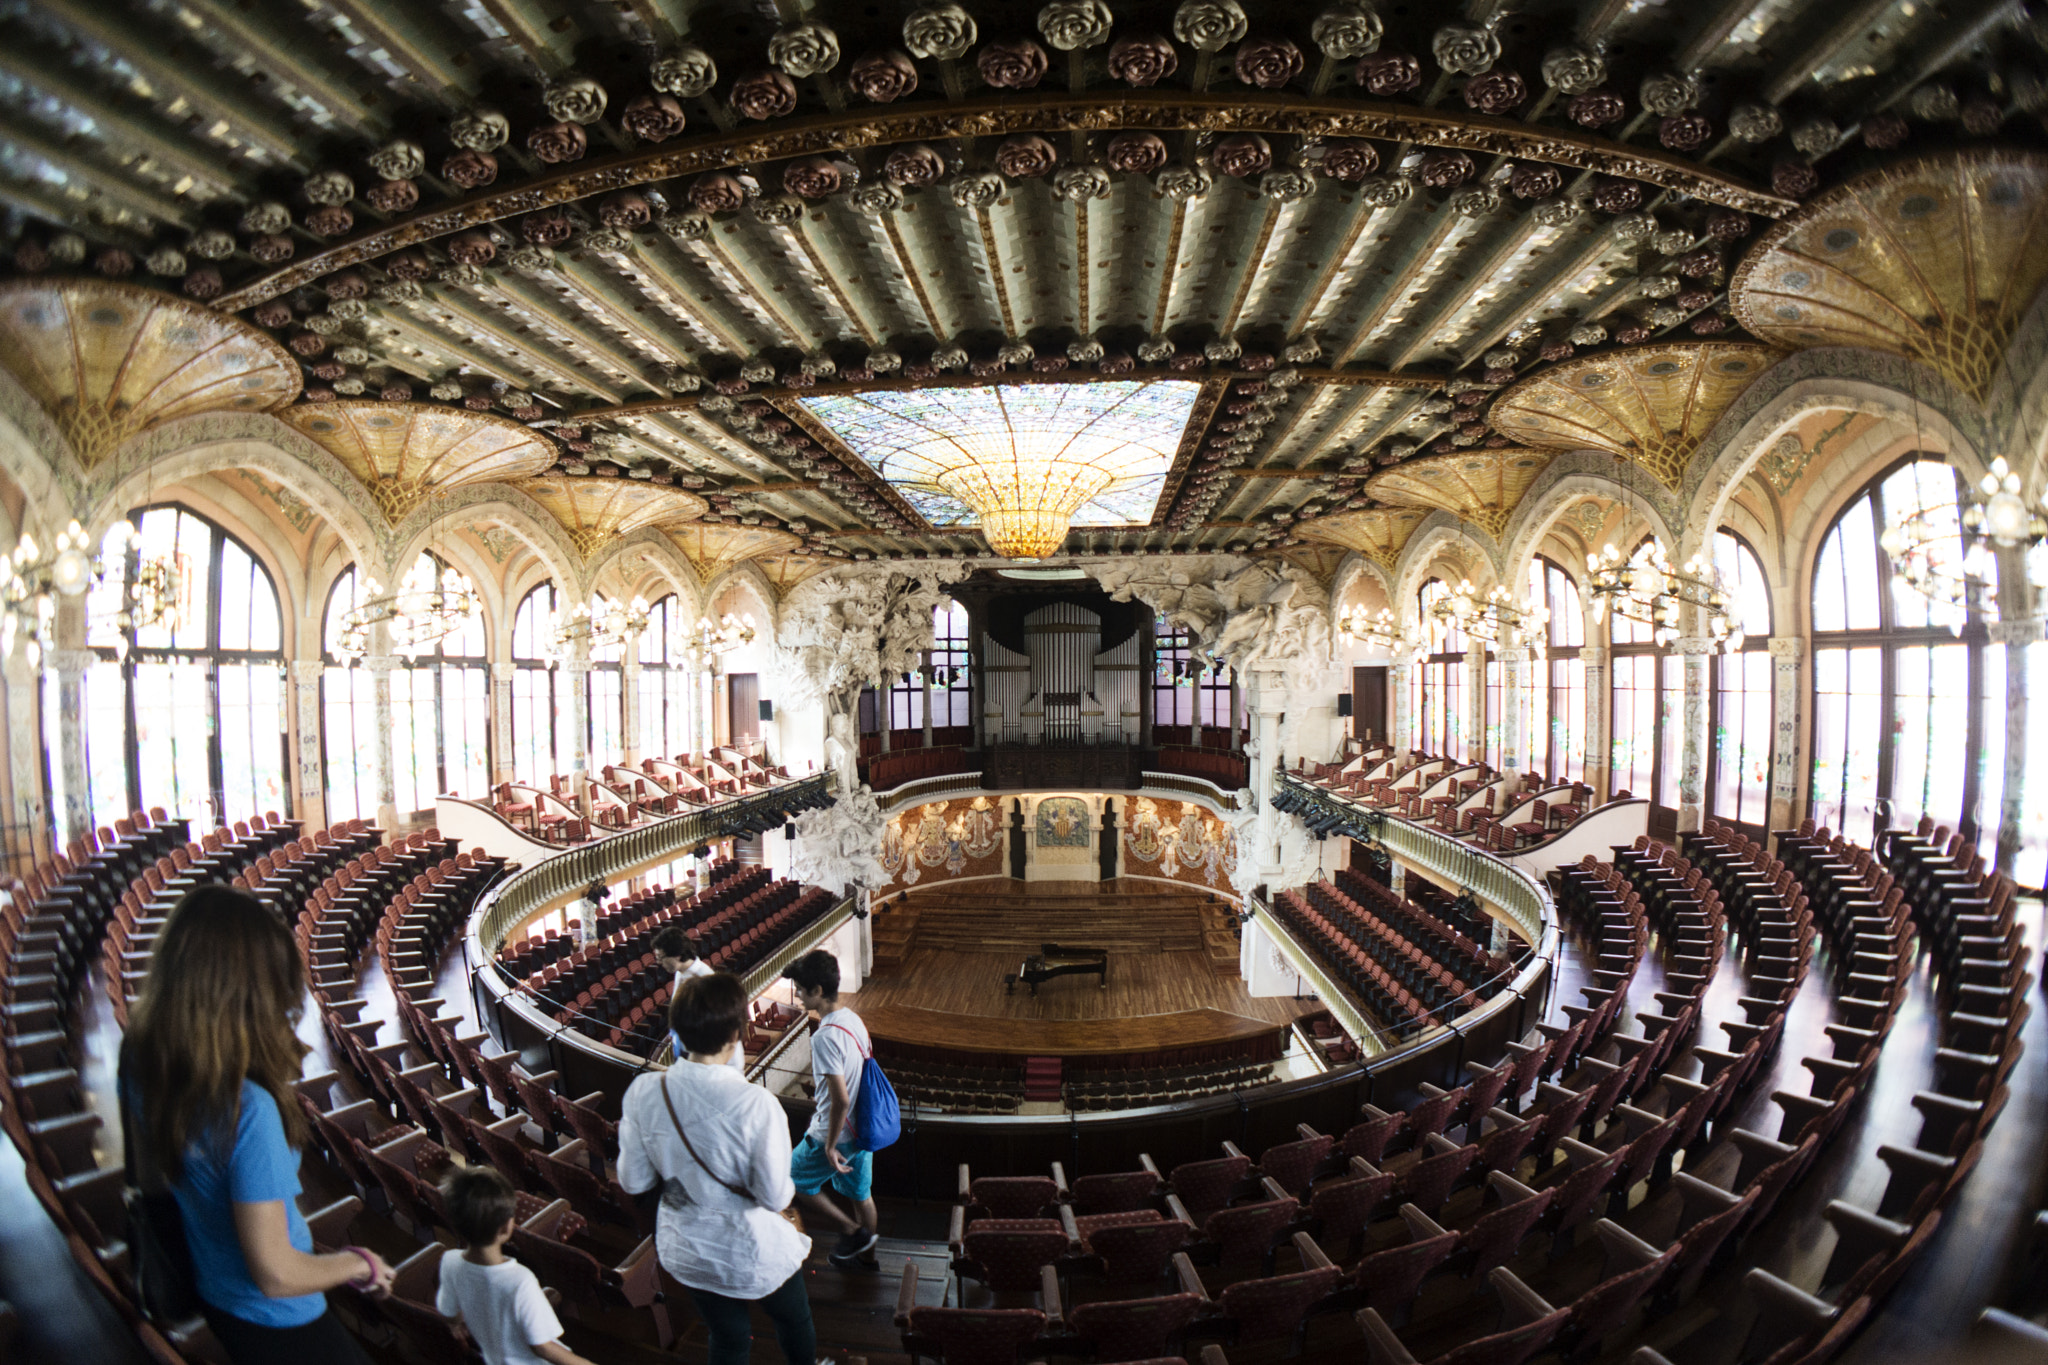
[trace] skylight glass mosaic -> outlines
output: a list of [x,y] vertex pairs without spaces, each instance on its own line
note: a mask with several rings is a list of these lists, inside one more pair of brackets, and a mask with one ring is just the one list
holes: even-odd
[[1199,384],[1182,381],[1124,381],[937,388],[807,397],[802,400],[814,415],[934,525],[976,525],[992,514],[1027,512],[1064,517],[1070,525],[1118,526],[1149,522],[1199,392]]

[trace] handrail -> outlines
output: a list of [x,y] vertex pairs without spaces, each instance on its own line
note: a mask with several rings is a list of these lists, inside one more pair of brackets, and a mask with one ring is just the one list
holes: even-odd
[[674,860],[695,847],[738,831],[751,815],[827,794],[828,775],[822,773],[639,825],[563,851],[519,871],[489,890],[471,917],[469,931],[479,961],[490,961],[513,929],[540,913],[567,904],[596,879],[615,880]]
[[1540,945],[1553,922],[1549,893],[1534,877],[1507,862],[1444,833],[1410,821],[1390,811],[1369,807],[1306,781],[1293,773],[1281,772],[1277,780],[1309,806],[1334,816],[1352,837],[1375,839],[1389,851],[1429,874],[1456,883],[1497,908],[1531,945]]
[[[894,814],[909,806],[955,795],[994,795],[982,786],[982,773],[978,770],[917,779],[873,793],[883,814]],[[1134,790],[1125,788],[1101,788],[1114,794],[1190,796],[1208,803],[1222,813],[1238,810],[1236,794],[1198,776],[1145,770],[1141,773],[1143,787]],[[1085,787],[1061,789],[1091,790]]]

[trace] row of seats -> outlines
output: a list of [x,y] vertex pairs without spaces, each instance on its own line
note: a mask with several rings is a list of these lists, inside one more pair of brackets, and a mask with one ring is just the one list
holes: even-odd
[[[722,748],[705,757],[644,758],[637,769],[622,762],[599,764],[599,777],[586,778],[581,799],[574,778],[556,773],[539,784],[506,782],[497,784],[488,800],[493,809],[508,822],[553,843],[576,843],[592,837],[594,829],[619,829],[705,806],[789,779],[786,768],[765,766],[736,750]],[[589,818],[583,816],[580,800],[588,800]]]

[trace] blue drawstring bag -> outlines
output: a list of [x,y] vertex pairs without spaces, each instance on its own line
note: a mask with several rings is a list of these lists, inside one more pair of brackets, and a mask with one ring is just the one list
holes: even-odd
[[[884,1149],[898,1140],[901,1130],[901,1113],[897,1095],[879,1063],[871,1053],[864,1053],[858,1093],[851,1119],[851,1134],[855,1147],[870,1153]],[[835,1024],[830,1026],[855,1037],[848,1028]]]

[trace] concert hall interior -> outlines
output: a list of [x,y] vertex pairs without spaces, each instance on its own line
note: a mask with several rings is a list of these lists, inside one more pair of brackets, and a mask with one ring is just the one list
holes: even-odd
[[[538,1277],[564,1350],[593,1362],[726,1361],[685,1179],[632,1189],[655,1148],[626,1093],[730,1084],[772,1148],[836,1123],[828,1041],[811,977],[828,960],[899,1102],[901,1134],[871,1157],[878,1243],[798,1194],[817,1358],[843,1365],[1886,1365],[2048,1359],[2048,0],[29,0],[0,6],[0,1361],[253,1365],[210,1275],[232,1273],[256,1312],[313,1299],[271,1277],[236,1202],[228,1271],[208,1260],[198,1298],[153,1299],[147,1201],[116,1079],[176,992],[171,935],[205,905],[265,908],[306,1054],[295,1090],[250,1052],[297,1161],[294,1258],[367,1269],[321,1282],[336,1343],[379,1365],[485,1360],[436,1309],[465,1245],[449,1176],[493,1166],[516,1192],[510,1257]],[[683,1019],[718,990],[744,996],[738,1080]]]

